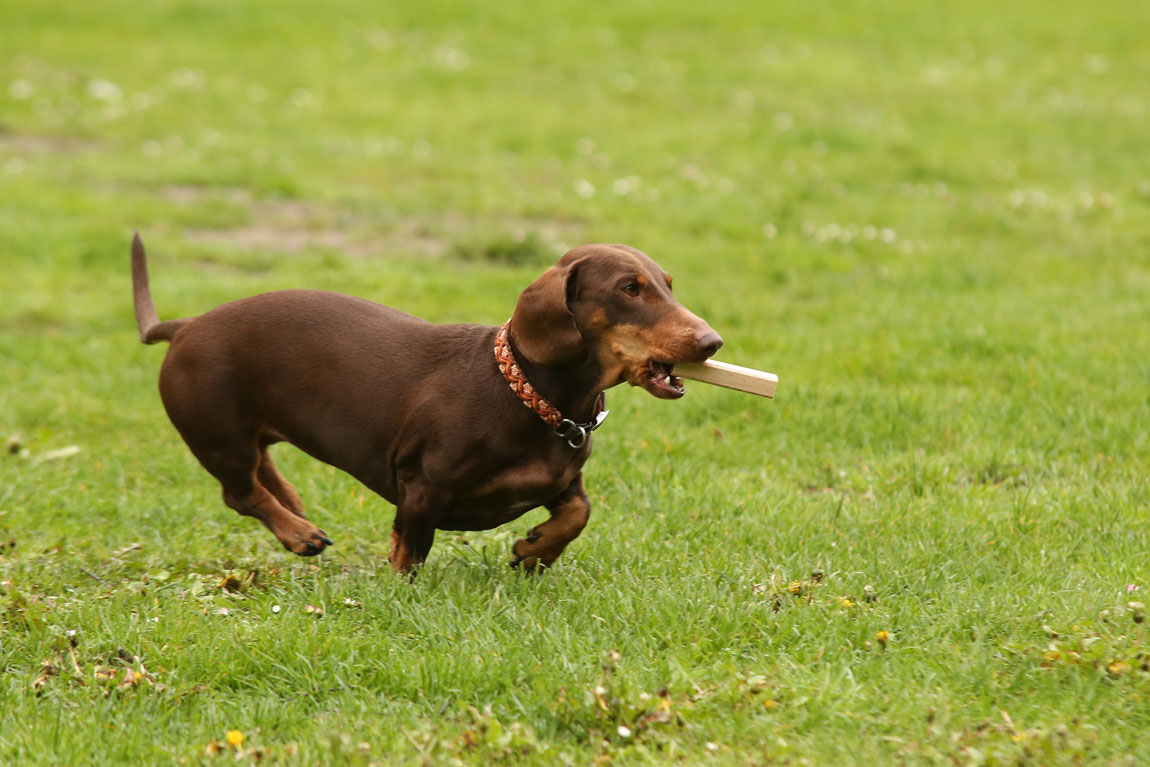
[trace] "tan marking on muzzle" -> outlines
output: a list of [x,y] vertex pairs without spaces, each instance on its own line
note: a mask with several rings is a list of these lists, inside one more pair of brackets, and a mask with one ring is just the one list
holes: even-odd
[[602,360],[605,368],[619,370],[631,384],[640,382],[647,372],[647,363],[653,360],[670,363],[687,360],[697,356],[696,338],[709,330],[709,325],[684,308],[670,318],[650,327],[644,327],[632,324],[619,325],[604,334],[605,349],[611,357]]

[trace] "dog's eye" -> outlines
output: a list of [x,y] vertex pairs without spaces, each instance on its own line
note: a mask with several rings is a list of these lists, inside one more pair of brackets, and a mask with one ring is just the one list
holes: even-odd
[[638,284],[634,282],[629,282],[622,287],[622,291],[627,295],[631,297],[637,297],[640,292],[640,288]]

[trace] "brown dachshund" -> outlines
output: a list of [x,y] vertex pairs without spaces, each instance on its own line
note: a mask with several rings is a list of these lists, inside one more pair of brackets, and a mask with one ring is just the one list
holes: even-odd
[[389,559],[394,570],[406,572],[426,559],[437,529],[461,531],[493,529],[543,504],[552,516],[514,544],[514,562],[530,570],[550,566],[587,523],[590,507],[580,471],[591,450],[590,432],[605,418],[603,390],[625,381],[663,399],[683,396],[682,380],[670,374],[674,363],[705,360],[721,347],[720,335],[673,298],[670,276],[641,251],[621,245],[586,245],[571,250],[522,292],[510,321],[501,328],[469,324],[437,325],[360,298],[314,290],[289,290],[266,293],[228,303],[196,318],[159,322],[150,293],[144,248],[137,234],[132,247],[134,302],[142,342],[172,342],[160,373],[160,393],[169,417],[197,459],[222,485],[224,502],[240,514],[258,518],[288,550],[304,556],[319,554],[332,540],[306,518],[298,493],[277,471],[267,447],[282,440],[348,473],[397,507]]

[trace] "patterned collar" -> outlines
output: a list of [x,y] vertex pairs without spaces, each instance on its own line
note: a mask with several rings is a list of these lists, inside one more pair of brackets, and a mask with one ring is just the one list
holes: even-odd
[[591,422],[580,424],[564,417],[558,409],[539,394],[528,380],[516,360],[512,351],[509,338],[510,319],[500,329],[497,334],[494,346],[495,357],[500,371],[517,397],[533,412],[554,429],[555,434],[568,442],[571,447],[576,448],[583,446],[589,434],[602,424],[609,412],[605,408],[605,394],[601,392],[596,403],[596,414]]

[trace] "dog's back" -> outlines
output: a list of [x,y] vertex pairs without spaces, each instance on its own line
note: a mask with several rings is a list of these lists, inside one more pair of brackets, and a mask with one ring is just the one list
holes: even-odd
[[186,322],[175,336],[160,373],[160,392],[168,413],[185,437],[209,411],[222,411],[230,421],[246,420],[270,441],[289,441],[317,458],[359,476],[386,459],[420,401],[428,392],[458,386],[460,407],[467,403],[469,384],[477,370],[495,366],[492,355],[475,353],[488,347],[479,338],[494,335],[495,328],[473,325],[436,325],[389,307],[338,293],[313,290],[286,290],[261,294],[227,303]]

